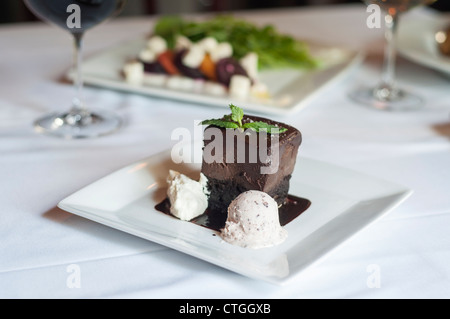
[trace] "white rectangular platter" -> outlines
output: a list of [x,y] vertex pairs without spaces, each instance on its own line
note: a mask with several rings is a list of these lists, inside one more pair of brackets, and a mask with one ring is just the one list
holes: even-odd
[[[270,114],[285,115],[295,113],[307,106],[312,99],[320,94],[325,88],[341,79],[346,73],[363,60],[363,53],[357,52],[344,48],[309,43],[311,54],[321,62],[321,67],[307,71],[303,70],[287,69],[274,70],[261,72],[259,80],[268,87],[271,95],[270,99],[260,99],[252,98],[238,99],[228,95],[222,96],[217,96],[203,92],[171,89],[165,86],[145,85],[135,85],[127,83],[121,73],[126,61],[135,58],[140,51],[145,47],[145,39],[137,39],[91,56],[83,64],[84,79],[85,83],[94,86],[127,92],[199,104],[207,106],[226,107],[231,103],[238,104],[247,111],[252,111],[264,114]],[[73,77],[69,72],[69,78]]]

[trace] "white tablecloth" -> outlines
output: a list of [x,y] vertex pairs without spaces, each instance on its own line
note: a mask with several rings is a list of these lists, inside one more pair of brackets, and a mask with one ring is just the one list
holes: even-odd
[[[63,140],[37,134],[32,129],[32,121],[48,111],[67,108],[74,92],[72,86],[59,80],[70,66],[72,50],[70,37],[64,32],[40,23],[1,26],[0,31],[0,276],[0,297],[5,298],[440,298],[450,298],[450,107],[449,80],[436,72],[403,59],[399,60],[399,77],[403,85],[423,96],[428,103],[423,110],[407,113],[384,113],[360,106],[348,100],[347,92],[359,83],[375,84],[379,76],[383,44],[382,31],[366,28],[367,13],[362,5],[251,12],[237,14],[259,23],[273,23],[281,30],[299,37],[361,49],[368,48],[370,55],[362,66],[328,89],[305,109],[294,116],[273,118],[300,128],[304,137],[300,155],[370,174],[411,188],[415,192],[408,200],[379,221],[363,231],[319,264],[305,271],[291,285],[280,287],[250,279],[181,253],[64,212],[55,207],[58,202],[83,187],[125,166],[171,147],[171,131],[194,121],[223,115],[224,109],[208,107],[87,87],[85,94],[88,104],[105,107],[126,118],[126,125],[120,132],[103,138],[87,140]],[[147,32],[155,20],[148,18],[116,19],[89,32],[86,38],[86,51],[88,55]],[[372,270],[371,265],[378,267],[379,285],[368,284]],[[74,264],[80,275],[79,286],[69,284]]]

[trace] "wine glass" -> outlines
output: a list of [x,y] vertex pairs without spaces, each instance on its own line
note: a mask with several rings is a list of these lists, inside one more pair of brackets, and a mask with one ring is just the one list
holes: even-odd
[[83,37],[86,31],[97,25],[120,12],[126,4],[126,0],[24,0],[25,3],[32,12],[41,19],[56,25],[68,31],[73,35],[75,52],[74,53],[74,66],[75,74],[74,85],[76,89],[76,95],[73,100],[71,109],[63,113],[56,113],[48,115],[40,119],[35,122],[35,127],[38,132],[51,134],[59,137],[70,138],[86,138],[102,136],[113,132],[120,128],[122,122],[120,118],[114,114],[104,111],[92,111],[87,108],[83,100],[82,93],[83,88],[82,65],[82,51]]
[[396,32],[398,25],[399,15],[417,6],[429,4],[437,0],[363,0],[367,5],[374,4],[378,5],[384,13],[386,46],[382,76],[380,83],[374,88],[359,89],[350,93],[350,97],[357,102],[382,110],[393,111],[403,111],[420,109],[423,105],[423,100],[419,97],[398,87],[396,83],[395,75],[396,61]]

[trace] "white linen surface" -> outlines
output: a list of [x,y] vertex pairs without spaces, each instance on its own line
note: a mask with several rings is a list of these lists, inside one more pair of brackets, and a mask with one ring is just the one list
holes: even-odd
[[[369,56],[363,65],[326,91],[301,112],[293,116],[273,118],[300,128],[305,138],[299,155],[350,168],[398,183],[414,190],[414,195],[385,217],[360,233],[319,264],[302,273],[291,285],[280,287],[246,278],[203,261],[56,209],[58,202],[81,188],[122,167],[169,148],[173,143],[169,136],[175,127],[191,127],[192,121],[224,115],[224,109],[115,92],[97,88],[86,88],[85,97],[89,104],[115,111],[126,119],[125,127],[114,135],[92,140],[64,140],[36,134],[32,128],[32,121],[48,111],[68,108],[74,89],[60,79],[70,66],[72,50],[70,37],[63,31],[40,23],[1,26],[0,31],[0,272],[0,298],[450,298],[450,110],[449,79],[436,72],[400,58],[398,75],[404,86],[423,96],[428,103],[423,110],[407,113],[393,113],[374,111],[351,102],[347,96],[349,90],[361,83],[373,84],[378,80],[383,46],[382,30],[370,30],[365,25],[366,13],[363,5],[342,6],[270,11],[242,12],[237,14],[259,23],[273,23],[281,30],[302,38],[369,50]],[[85,45],[88,55],[146,33],[155,21],[153,17],[116,19],[87,33]],[[81,272],[81,287],[71,289],[67,283],[73,263]],[[379,268],[379,287],[370,286],[371,264]],[[408,15],[414,17],[431,13],[418,10]]]

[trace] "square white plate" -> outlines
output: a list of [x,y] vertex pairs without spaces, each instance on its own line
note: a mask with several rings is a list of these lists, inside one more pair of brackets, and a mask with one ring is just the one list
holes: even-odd
[[[189,102],[209,106],[223,107],[227,108],[230,102],[241,103],[245,109],[261,113],[282,115],[294,113],[305,107],[311,99],[318,95],[324,88],[338,80],[355,66],[362,62],[364,54],[344,48],[308,43],[312,55],[324,64],[318,69],[307,71],[288,69],[266,71],[260,73],[260,80],[268,86],[271,96],[270,100],[245,99],[241,100],[228,96],[216,96],[202,92],[187,91],[170,89],[164,86],[134,85],[127,83],[120,73],[127,60],[134,59],[145,46],[145,39],[136,39],[92,56],[83,63],[84,80],[86,84],[115,90]],[[72,78],[70,72],[68,78]]]
[[[310,208],[285,227],[289,235],[285,242],[275,247],[256,250],[237,247],[222,241],[215,231],[189,222],[185,222],[155,210],[155,206],[165,199],[166,179],[169,169],[175,169],[194,178],[199,176],[200,164],[174,164],[171,158],[171,152],[167,151],[153,156],[126,167],[88,186],[60,202],[58,206],[62,209],[71,213],[174,249],[243,275],[276,284],[284,284],[305,269],[320,260],[339,245],[395,207],[410,195],[411,191],[403,187],[349,170],[313,160],[299,157],[291,182],[290,194],[311,200],[312,204]],[[194,146],[195,152],[201,152],[201,142]]]

